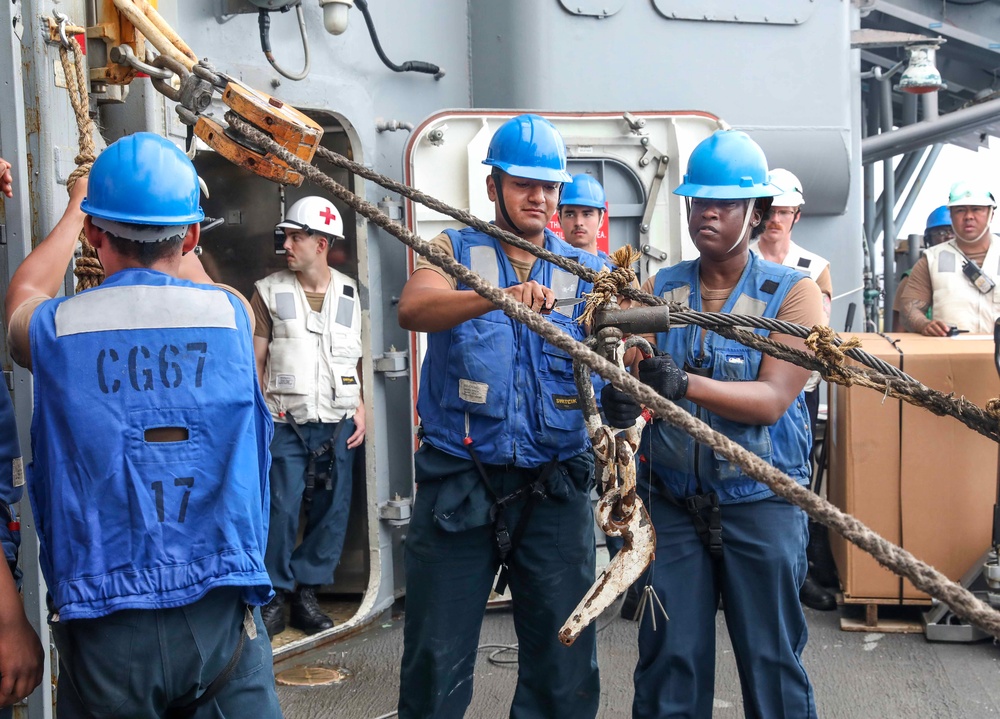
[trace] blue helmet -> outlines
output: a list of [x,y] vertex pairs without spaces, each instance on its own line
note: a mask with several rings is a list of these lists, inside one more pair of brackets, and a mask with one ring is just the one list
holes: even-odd
[[711,199],[745,199],[777,196],[783,191],[770,183],[767,161],[763,151],[745,132],[734,130],[720,130],[698,144],[691,153],[683,183],[674,190],[674,194],[687,197]]
[[512,176],[550,182],[568,182],[573,179],[566,169],[566,152],[564,140],[557,130],[548,120],[533,114],[525,114],[510,119],[498,128],[492,137],[484,164],[494,167]]
[[141,225],[178,226],[201,222],[205,214],[199,205],[200,187],[196,170],[188,157],[173,143],[155,134],[141,132],[123,137],[106,148],[94,162],[88,180],[87,196],[81,206],[83,211],[94,218]]
[[603,187],[595,178],[588,174],[577,174],[572,177],[572,182],[563,186],[558,205],[560,208],[566,205],[591,207],[604,210],[606,206],[606,195]]
[[925,232],[938,227],[951,227],[952,225],[950,210],[948,206],[940,206],[931,212],[927,219]]

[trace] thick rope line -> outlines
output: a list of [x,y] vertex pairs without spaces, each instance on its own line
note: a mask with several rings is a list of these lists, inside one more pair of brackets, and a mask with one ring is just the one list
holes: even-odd
[[[569,258],[555,254],[462,210],[453,207],[423,192],[392,179],[327,148],[321,147],[316,150],[318,155],[335,166],[371,181],[410,200],[424,205],[501,241],[528,252],[536,257],[568,271],[593,284],[599,274]],[[677,323],[694,323],[711,330],[724,326],[766,329],[806,338],[814,329],[769,318],[694,312],[688,308],[627,285],[620,290],[622,295],[648,306],[670,306],[672,319]],[[905,380],[913,381],[900,370],[858,348],[852,348],[848,355],[865,365]],[[247,126],[236,114],[228,113],[225,118],[232,124]],[[839,346],[843,341],[836,336],[832,342]],[[773,350],[767,348],[762,351],[772,354]],[[728,337],[724,330],[718,333]],[[714,325],[705,324],[714,321]]]
[[[819,372],[827,381],[847,387],[856,386],[866,387],[887,396],[927,410],[936,415],[952,417],[974,431],[1000,444],[1000,400],[991,400],[984,409],[965,399],[933,389],[905,374],[900,378],[886,375],[867,368],[852,367],[844,364],[845,357],[851,355],[828,343],[824,344],[823,332],[816,332],[807,338],[807,345],[815,347],[816,355],[790,347],[771,339],[742,329],[729,327],[721,328],[710,327],[713,331],[777,358]],[[833,330],[825,326],[816,329],[832,334]]]
[[662,418],[741,467],[748,475],[765,484],[777,494],[802,508],[809,516],[829,526],[868,553],[889,570],[908,579],[919,589],[944,602],[958,615],[995,637],[1000,638],[1000,613],[905,550],[893,544],[763,460],[656,393],[648,386],[560,330],[546,319],[487,283],[482,277],[454,260],[381,212],[377,207],[357,196],[312,165],[289,153],[268,137],[235,116],[230,123],[252,141],[283,160],[315,184],[327,190],[374,224],[382,228],[502,310],[506,315],[521,323],[613,383],[618,388],[628,392]]
[[[327,148],[319,147],[316,154],[332,164],[399,194],[406,198],[424,205],[494,238],[530,253],[536,257],[547,261],[593,284],[599,273],[578,263],[573,259],[555,254],[462,210],[453,207],[427,194],[379,173]],[[630,287],[622,294],[649,305],[665,305],[665,300]],[[228,113],[225,119],[238,128],[247,124],[234,113]]]
[[[76,36],[69,37],[73,53],[73,63],[71,64],[68,49],[60,43],[59,50],[60,58],[67,84],[67,91],[77,124],[80,150],[75,159],[77,167],[70,175],[67,181],[67,189],[70,193],[79,178],[87,176],[96,157],[96,150],[94,140],[94,124],[89,113],[89,74],[85,65],[82,50]],[[79,236],[82,249],[82,256],[76,260],[74,272],[78,279],[76,293],[101,285],[104,279],[104,271],[96,252],[87,239],[82,229]]]
[[[801,350],[794,349],[742,329],[750,327],[806,338],[824,328],[810,328],[776,319],[719,313],[698,312],[626,285],[620,291],[626,296],[650,306],[669,306],[672,324],[695,324],[780,359],[820,372],[827,381],[846,386],[861,385],[926,409],[937,415],[953,417],[978,433],[1000,443],[1000,400],[997,413],[982,409],[970,402],[930,389],[897,368],[830,333],[823,337],[823,345],[841,348],[851,358],[882,373],[885,377],[844,366],[842,361],[831,364]],[[601,274],[570,259],[553,253],[409,186],[394,180],[329,149],[320,147],[316,153],[328,162],[452,218],[573,273],[597,287]],[[249,126],[232,112],[225,118],[238,128]],[[831,348],[826,355],[837,353]]]

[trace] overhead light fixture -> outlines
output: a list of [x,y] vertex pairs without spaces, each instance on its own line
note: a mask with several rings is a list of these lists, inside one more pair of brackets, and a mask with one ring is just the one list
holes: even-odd
[[335,35],[340,35],[347,29],[349,12],[354,4],[354,0],[319,0],[319,3],[323,10],[324,26],[328,33]]
[[909,56],[907,66],[900,77],[898,89],[913,94],[924,94],[938,91],[946,88],[935,62],[935,57],[939,42],[931,42],[911,45],[906,47]]

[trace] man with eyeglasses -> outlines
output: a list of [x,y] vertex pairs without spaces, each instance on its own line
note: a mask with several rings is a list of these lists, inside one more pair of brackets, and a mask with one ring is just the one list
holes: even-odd
[[[955,238],[927,249],[915,265],[901,298],[900,310],[903,321],[910,330],[928,336],[945,337],[961,331],[973,334],[992,334],[995,319],[1000,315],[1000,293],[996,288],[996,279],[1000,274],[1000,249],[993,243],[990,227],[997,204],[994,196],[982,183],[975,181],[958,181],[951,187],[948,204]],[[927,307],[932,307],[931,318],[926,317]]]

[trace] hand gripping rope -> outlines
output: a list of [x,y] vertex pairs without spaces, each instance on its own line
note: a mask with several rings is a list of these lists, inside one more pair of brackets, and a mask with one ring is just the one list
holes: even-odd
[[[827,525],[871,555],[886,568],[909,579],[919,589],[948,604],[955,613],[1000,639],[1000,614],[959,585],[890,542],[767,463],[653,391],[625,371],[562,332],[552,324],[483,280],[480,276],[444,254],[311,165],[299,160],[248,124],[231,115],[226,120],[256,144],[274,153],[309,180],[330,192],[365,217],[493,303],[507,315],[524,324],[578,361],[634,396],[661,419],[675,425],[738,466],[751,477],[766,484],[775,493],[802,508],[813,519]],[[450,215],[520,248],[526,244],[535,255],[593,281],[597,273],[577,267],[571,260],[553,255],[451,207]],[[902,390],[907,384],[931,392],[910,377],[897,371],[885,377],[865,371],[862,376],[891,395],[924,406],[913,389]],[[716,325],[726,332],[719,317],[662,308],[666,302],[624,285],[619,293],[669,311],[670,321],[686,320],[716,331]],[[937,409],[968,424],[968,418],[984,420],[996,416],[965,402],[957,403],[941,393],[931,393],[938,403]],[[830,366],[829,362],[800,352],[793,356],[808,358],[810,368],[820,369],[833,381],[854,376],[855,369]],[[429,198],[360,166],[358,174],[419,202]],[[724,316],[736,326],[773,328],[771,324],[754,317]],[[876,360],[855,347],[843,350],[847,356],[878,365]],[[341,166],[357,165],[321,148],[319,155]],[[997,439],[997,420],[992,419],[992,432],[969,424],[977,431]],[[812,333],[810,329],[799,327],[789,333],[803,336]],[[770,341],[759,349],[773,355],[775,348]],[[795,326],[781,326],[778,331],[787,332]],[[835,340],[828,345],[843,345]]]

